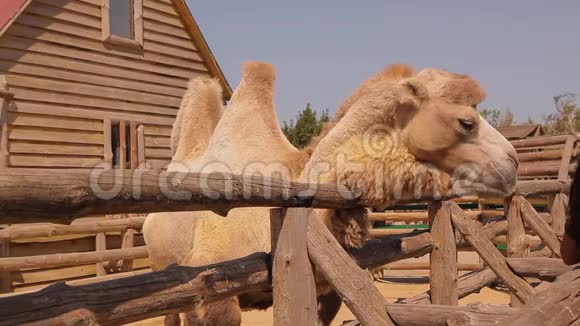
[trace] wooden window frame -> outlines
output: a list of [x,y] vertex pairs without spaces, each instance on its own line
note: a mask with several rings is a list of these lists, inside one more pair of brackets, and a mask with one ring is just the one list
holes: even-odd
[[133,39],[124,38],[110,33],[110,1],[116,1],[114,0],[101,0],[101,8],[102,16],[101,20],[102,24],[101,28],[102,32],[102,39],[104,42],[119,46],[127,47],[142,50],[143,48],[143,0],[132,0],[133,16],[132,26],[133,32]]
[[[144,130],[144,126],[142,122],[131,120],[111,118],[106,118],[103,120],[104,134],[104,160],[107,164],[109,169],[133,169],[142,168],[146,165],[145,151]],[[118,166],[114,166],[113,162],[112,133],[112,128],[113,124],[119,124],[119,134],[117,135],[119,138],[119,162]],[[126,148],[128,144],[131,149],[129,160],[130,165],[127,165]],[[127,136],[129,136],[130,144],[127,141]],[[125,133],[129,128],[129,134]]]

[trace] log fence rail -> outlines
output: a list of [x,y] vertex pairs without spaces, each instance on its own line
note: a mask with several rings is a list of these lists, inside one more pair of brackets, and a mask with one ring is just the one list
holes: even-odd
[[[149,273],[131,272],[131,260],[147,256],[146,247],[135,245],[135,236],[145,220],[142,216],[71,225],[46,224],[25,227],[14,225],[0,231],[0,275],[31,268],[43,268],[81,264],[97,264],[97,278],[70,285],[54,284],[39,292],[0,295],[0,325],[31,322],[62,323],[90,322],[107,324],[131,322],[176,311],[198,300],[210,302],[258,288],[269,288],[273,279],[275,325],[311,324],[315,305],[314,271],[321,274],[338,293],[360,322],[365,325],[413,325],[421,321],[436,325],[470,320],[477,325],[492,321],[522,320],[527,312],[558,299],[555,295],[538,297],[544,290],[534,289],[526,279],[530,277],[549,281],[555,278],[577,280],[574,267],[564,266],[558,258],[539,258],[527,257],[531,244],[530,232],[556,257],[559,253],[559,225],[565,212],[565,195],[569,188],[568,172],[571,166],[562,164],[559,180],[521,181],[516,196],[505,201],[505,212],[482,205],[477,211],[463,211],[452,198],[460,194],[451,194],[441,201],[423,200],[431,203],[427,218],[430,230],[378,236],[359,249],[344,250],[319,220],[312,208],[349,208],[363,204],[357,195],[335,185],[319,185],[314,192],[308,192],[310,185],[277,182],[269,198],[259,182],[234,176],[226,178],[210,178],[212,190],[224,195],[222,187],[227,180],[242,190],[251,189],[252,196],[245,198],[241,192],[211,200],[195,185],[201,176],[195,174],[180,176],[163,172],[130,170],[118,171],[103,171],[99,184],[101,190],[120,177],[122,190],[104,207],[97,194],[86,192],[88,174],[79,173],[66,176],[40,171],[0,172],[0,219],[21,218],[34,220],[46,218],[47,210],[55,209],[55,216],[65,222],[76,216],[91,214],[129,214],[162,211],[196,210],[223,207],[287,207],[272,214],[272,255],[259,253],[230,262],[193,268],[172,267],[160,272]],[[431,252],[431,290],[425,294],[387,304],[362,268],[374,268]],[[40,237],[53,238],[81,234],[94,234],[95,252],[57,254],[34,257],[10,257],[10,242]],[[514,308],[482,306],[467,308],[456,307],[457,300],[499,280],[512,291]],[[457,252],[469,246],[479,254],[485,264],[469,267],[476,270],[458,278],[458,270],[467,268],[457,261]],[[187,201],[160,199],[159,179],[175,187],[173,191],[187,190],[193,194]],[[373,220],[424,221],[423,213],[393,213],[370,213]],[[553,195],[550,214],[538,213],[525,196]],[[566,134],[566,138],[550,138],[548,144],[566,144],[561,158],[571,160],[575,154],[576,138]],[[24,194],[22,181],[45,176],[34,194]],[[108,249],[102,236],[108,233],[120,234],[121,249]],[[133,185],[135,172],[145,177],[145,192],[135,197]],[[576,290],[569,301],[561,300],[557,304],[564,309],[577,306]],[[506,235],[507,258],[493,244]],[[579,318],[568,316],[558,319],[560,326],[575,323]],[[26,198],[32,195],[36,200],[27,204],[25,212],[17,212]],[[516,149],[538,146],[534,141],[522,141]],[[86,293],[97,292],[100,298],[87,300]],[[106,275],[107,271],[122,272],[121,274]],[[11,285],[0,284],[8,292]],[[128,294],[126,288],[139,289]],[[269,268],[274,260],[274,272]]]

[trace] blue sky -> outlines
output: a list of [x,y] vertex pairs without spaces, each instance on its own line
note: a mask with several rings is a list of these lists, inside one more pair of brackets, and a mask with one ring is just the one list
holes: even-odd
[[441,67],[455,72],[468,74],[480,81],[489,95],[482,107],[510,108],[518,121],[525,121],[529,115],[536,120],[553,109],[553,95],[569,91],[580,93],[580,1],[421,1],[303,1],[265,1],[257,0],[235,1],[198,1],[186,0],[227,78],[234,89],[238,82],[241,63],[247,60],[260,60],[272,62],[277,67],[276,108],[280,120],[290,120],[308,101],[317,109],[329,108],[332,113],[343,99],[363,80],[386,65],[395,62],[407,63],[417,67]]

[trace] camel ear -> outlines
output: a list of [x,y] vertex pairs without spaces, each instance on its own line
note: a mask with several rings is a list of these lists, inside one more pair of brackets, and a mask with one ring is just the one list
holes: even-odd
[[425,85],[420,81],[414,78],[410,78],[401,82],[401,84],[408,92],[411,95],[416,99],[420,101],[426,100],[428,97],[428,91]]

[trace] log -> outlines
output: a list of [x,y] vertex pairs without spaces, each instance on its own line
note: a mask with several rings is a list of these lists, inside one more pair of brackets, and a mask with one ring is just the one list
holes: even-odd
[[510,199],[506,199],[506,211],[508,227],[506,248],[507,246],[507,257],[525,257],[527,249],[526,234],[521,215],[521,208],[523,197],[519,196],[515,196]]
[[410,234],[414,233],[420,230],[424,230],[423,228],[413,229],[393,229],[383,228],[380,228],[376,229],[370,229],[369,232],[369,237],[373,238],[385,236]]
[[[119,325],[178,311],[184,307],[200,302],[213,302],[229,296],[240,294],[249,290],[268,286],[270,276],[268,272],[269,258],[266,253],[257,253],[243,258],[211,265],[199,267],[171,266],[165,270],[136,276],[77,286],[68,286],[63,283],[55,284],[40,291],[0,299],[0,325],[15,325],[36,322],[40,324],[60,324],[73,325],[93,322],[98,324]],[[76,314],[64,317],[60,315],[77,311]]]
[[[526,234],[525,237],[525,243],[527,247],[531,250],[538,250],[542,245],[542,241],[539,237]],[[507,246],[507,236],[505,235],[500,235],[492,239],[493,244],[498,245],[502,245]]]
[[562,192],[569,193],[571,184],[571,182],[569,181],[564,182],[556,180],[529,180],[527,181],[519,181],[517,184],[517,193],[523,197],[527,197],[537,195],[550,194]]
[[[63,254],[68,256],[63,256],[59,254],[53,255],[47,259],[50,262],[62,262],[63,260],[71,263],[65,265],[47,266],[48,267],[66,266],[71,264],[78,265],[83,265],[81,264],[77,264],[78,256],[80,253],[73,253],[69,254]],[[96,234],[95,239],[95,253],[90,257],[95,257],[102,254],[103,252],[107,250],[106,243],[107,243],[106,234],[101,232]],[[96,260],[96,277],[107,275],[107,271],[105,267],[105,262],[108,262],[110,260]],[[2,265],[0,260],[0,270]],[[70,257],[70,255],[75,255],[77,256]],[[86,256],[88,253],[82,253]],[[44,266],[36,268],[41,268],[46,266]],[[30,264],[30,261],[27,262]]]
[[462,210],[455,203],[450,203],[452,214],[452,218],[454,225],[465,238],[474,248],[478,252],[481,257],[507,286],[511,289],[520,301],[525,302],[534,292],[532,287],[525,281],[512,272],[506,263],[505,259],[489,239],[485,238],[479,225],[464,215]]
[[[556,164],[523,164],[518,167],[517,174],[518,176],[527,177],[533,176],[536,177],[557,176],[561,172],[560,165]],[[574,172],[576,167],[575,164],[570,164],[564,172],[570,174]]]
[[[286,208],[271,208],[270,211],[270,222],[271,250],[270,254],[272,259],[274,257],[281,229],[282,229],[282,223],[286,214]],[[273,265],[273,260],[272,263]]]
[[446,305],[458,305],[457,262],[457,252],[456,243],[453,227],[451,220],[451,211],[448,202],[433,202],[429,208],[429,219],[433,241],[433,249],[430,255],[430,261],[431,265],[430,272],[430,278],[431,300],[433,304]]
[[[208,266],[193,268],[176,266],[162,271],[136,277],[108,281],[89,286],[68,286],[54,285],[39,293],[17,296],[9,298],[0,298],[0,325],[11,325],[23,322],[42,321],[48,323],[52,321],[59,321],[58,316],[61,312],[82,309],[93,311],[99,323],[110,324],[121,324],[161,315],[178,310],[203,298],[208,302],[221,299],[260,287],[269,287],[270,277],[268,270],[270,263],[269,255],[259,253],[242,259]],[[431,247],[430,236],[427,232],[409,237],[395,236],[370,240],[363,248],[349,249],[349,253],[365,268],[380,266],[388,262],[425,254]],[[211,271],[206,288],[203,281],[195,277],[206,271]],[[29,314],[33,309],[36,314]],[[377,256],[379,252],[385,257]],[[15,305],[17,310],[11,309]]]
[[[463,298],[473,293],[479,292],[482,288],[487,286],[494,282],[498,279],[495,273],[489,268],[468,273],[458,278],[457,282],[458,284],[457,294],[459,299]],[[413,297],[404,299],[399,299],[397,303],[414,304],[426,304],[431,303],[431,291],[428,291]]]
[[318,272],[323,275],[357,319],[366,325],[394,325],[384,304],[384,298],[368,276],[348,255],[328,229],[319,218],[309,218],[307,235],[308,247],[308,253]]
[[515,271],[520,277],[533,277],[550,281],[560,275],[567,273],[580,266],[580,264],[573,266],[569,266],[563,263],[561,259],[556,258],[534,257],[528,257],[524,258],[507,258],[506,260],[511,269]]
[[[447,306],[441,305],[419,304],[412,305],[387,303],[386,305],[395,322],[399,326],[417,326],[421,325],[442,326],[449,326],[448,321],[456,315],[459,314],[468,320],[467,324],[460,325],[471,325],[475,326],[495,324],[499,320],[504,319],[518,312],[520,310],[511,307],[494,305]],[[352,321],[341,325],[345,326],[359,326],[364,324],[357,321]]]
[[[146,268],[128,272],[116,273],[103,276],[99,277],[89,277],[76,280],[62,282],[69,286],[75,286],[91,284],[101,282],[118,279],[130,277],[152,272],[150,268]],[[0,298],[10,297],[30,293],[34,293],[40,290],[26,290],[24,291],[16,292],[4,294],[0,294]],[[54,283],[45,286],[43,289],[54,285]]]
[[[0,325],[11,325],[28,322],[56,323],[62,321],[58,316],[64,312],[80,310],[93,312],[98,323],[105,324],[117,324],[126,323],[162,315],[179,310],[202,299],[211,302],[261,287],[268,288],[270,280],[268,270],[270,263],[270,256],[261,252],[241,259],[207,266],[193,268],[173,266],[163,271],[128,278],[111,280],[90,285],[77,286],[53,285],[39,292],[0,298]],[[417,255],[423,255],[431,245],[428,232],[410,237],[394,236],[369,240],[370,246],[357,249],[348,249],[354,258],[362,263],[361,267],[369,268],[387,263],[384,258],[376,255],[381,251],[394,261],[413,256],[413,247],[418,251]],[[507,259],[510,267],[523,276],[550,278],[572,270],[575,266],[566,266],[560,259],[541,258]],[[89,317],[72,319],[70,323],[88,319]],[[376,261],[371,260],[376,256]]]
[[[417,212],[369,212],[368,216],[370,220],[375,221],[405,222],[425,222],[429,219],[427,211],[419,211]],[[497,210],[469,210],[465,211],[466,215],[473,219],[486,218],[490,217],[503,216],[503,211]]]
[[[132,229],[128,229],[128,230],[122,232],[121,235],[122,239],[122,243],[121,248],[123,249],[134,248],[135,246],[135,235],[136,231]],[[130,272],[133,268],[133,259],[125,259],[120,263],[119,270],[122,272]]]
[[53,237],[66,235],[95,234],[105,232],[123,232],[129,229],[141,229],[147,216],[134,217],[90,223],[82,223],[70,225],[55,224],[45,225],[33,225],[19,224],[11,226],[0,231],[0,240],[18,240],[31,238],[48,237]]
[[552,251],[557,257],[560,257],[560,242],[556,236],[554,231],[545,220],[542,219],[530,203],[524,200],[520,201],[521,209],[521,215],[523,219],[526,223],[542,240]]
[[[526,233],[521,215],[522,215],[521,211],[522,201],[526,200],[520,196],[515,196],[506,199],[504,207],[505,206],[508,225],[507,240],[507,257],[526,257],[529,250],[526,240]],[[512,292],[510,295],[510,302],[512,307],[518,307],[523,304]]]
[[555,194],[553,203],[551,208],[552,222],[551,226],[555,233],[558,238],[562,238],[564,234],[565,223],[568,204],[568,196],[562,193]]
[[576,324],[580,318],[580,295],[580,269],[577,269],[561,276],[558,280],[545,290],[538,293],[531,297],[527,304],[518,312],[502,321],[500,325],[511,326],[533,326],[556,325],[569,325]]
[[565,143],[569,135],[558,135],[554,136],[550,136],[534,137],[526,139],[519,140],[515,140],[511,141],[512,146],[517,149],[523,147],[532,147],[552,145]]
[[367,269],[372,269],[377,268],[386,264],[404,259],[423,256],[432,251],[432,238],[430,233],[426,232],[413,233],[413,234],[389,236],[368,240],[362,248],[350,248],[347,250],[349,254],[360,267]]
[[275,248],[273,260],[272,282],[273,294],[274,325],[284,326],[299,325],[315,325],[318,319],[317,310],[317,300],[315,279],[312,267],[308,256],[307,243],[307,228],[308,220],[317,218],[312,208],[292,208],[287,210],[282,222],[282,226],[276,243],[271,244]]
[[[365,202],[360,199],[360,193],[352,192],[342,185],[332,184],[309,185],[275,178],[266,181],[261,177],[224,174],[192,174],[151,170],[101,170],[96,168],[90,171],[70,170],[16,169],[0,172],[0,224],[9,220],[21,222],[36,218],[59,218],[66,223],[77,216],[184,211],[194,211],[218,209],[222,211],[236,207],[282,207],[349,208],[365,206]],[[411,194],[409,198],[401,198],[400,203],[418,202]],[[447,193],[446,198],[461,196],[468,193]],[[423,197],[422,201],[432,201],[433,197]]]
[[[560,259],[548,258],[527,258],[507,258],[506,260],[509,266],[521,277],[532,277],[552,281],[558,276],[571,271],[576,267],[565,265]],[[458,298],[460,299],[469,295],[480,291],[480,289],[493,283],[498,281],[498,276],[489,268],[466,274],[458,278]],[[410,298],[404,299],[400,299],[396,302],[409,304],[422,303],[430,303],[430,291],[426,292]]]
[[0,258],[0,271],[17,271],[25,269],[35,269],[57,267],[65,266],[84,265],[109,261],[114,260],[135,259],[148,257],[148,253],[145,246],[125,249],[117,249],[78,253],[57,254],[38,256],[20,257]]
[[551,150],[531,152],[525,153],[520,153],[517,155],[520,162],[546,161],[547,160],[561,160],[563,152],[561,149],[554,149],[556,150]]
[[[569,179],[570,167],[575,164],[571,163],[571,161],[575,147],[577,139],[576,135],[569,135],[566,140],[564,147],[561,163],[558,174],[558,180],[565,181]],[[575,169],[571,172],[573,173]]]
[[[401,263],[396,263],[384,265],[378,268],[384,270],[430,270],[431,266],[430,262],[399,262]],[[483,265],[475,263],[457,263],[457,271],[479,271],[485,268]]]

